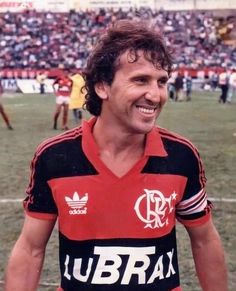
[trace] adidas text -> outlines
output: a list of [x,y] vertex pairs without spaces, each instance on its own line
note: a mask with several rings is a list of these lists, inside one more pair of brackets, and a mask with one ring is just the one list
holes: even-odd
[[69,214],[72,215],[83,215],[87,214],[87,208],[83,208],[85,209],[77,209],[69,210]]

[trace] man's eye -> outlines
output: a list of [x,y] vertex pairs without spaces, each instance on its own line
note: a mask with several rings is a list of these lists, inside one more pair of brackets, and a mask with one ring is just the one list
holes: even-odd
[[165,78],[161,79],[158,81],[158,83],[160,86],[165,86],[166,85],[168,80]]
[[137,80],[136,78],[136,83],[142,84],[147,82],[148,81],[144,78],[138,78]]

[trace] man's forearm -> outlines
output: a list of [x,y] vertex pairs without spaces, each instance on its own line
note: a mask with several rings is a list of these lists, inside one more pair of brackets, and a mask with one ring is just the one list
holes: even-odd
[[40,277],[42,267],[44,258],[44,252],[34,252],[31,254],[24,250],[18,251],[17,246],[12,250],[13,251],[10,257],[5,276],[5,282],[4,291],[33,291],[37,290],[37,288]]
[[217,237],[216,239],[207,243],[202,246],[192,244],[192,248],[196,269],[199,280],[202,287],[203,291],[228,291],[227,282],[227,270],[225,262],[224,253],[220,241]]

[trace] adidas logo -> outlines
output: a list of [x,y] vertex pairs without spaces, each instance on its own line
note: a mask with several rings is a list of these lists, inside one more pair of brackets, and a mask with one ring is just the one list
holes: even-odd
[[80,215],[87,214],[87,207],[85,207],[88,201],[88,193],[87,193],[82,197],[80,198],[78,193],[76,192],[75,191],[72,198],[65,196],[65,200],[70,208],[69,213],[71,215]]

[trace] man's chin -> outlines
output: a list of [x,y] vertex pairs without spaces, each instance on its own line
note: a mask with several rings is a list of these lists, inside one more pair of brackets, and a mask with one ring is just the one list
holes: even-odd
[[151,122],[149,123],[145,123],[137,124],[135,128],[136,129],[135,131],[140,134],[146,134],[150,132],[153,128],[155,126],[155,122]]

